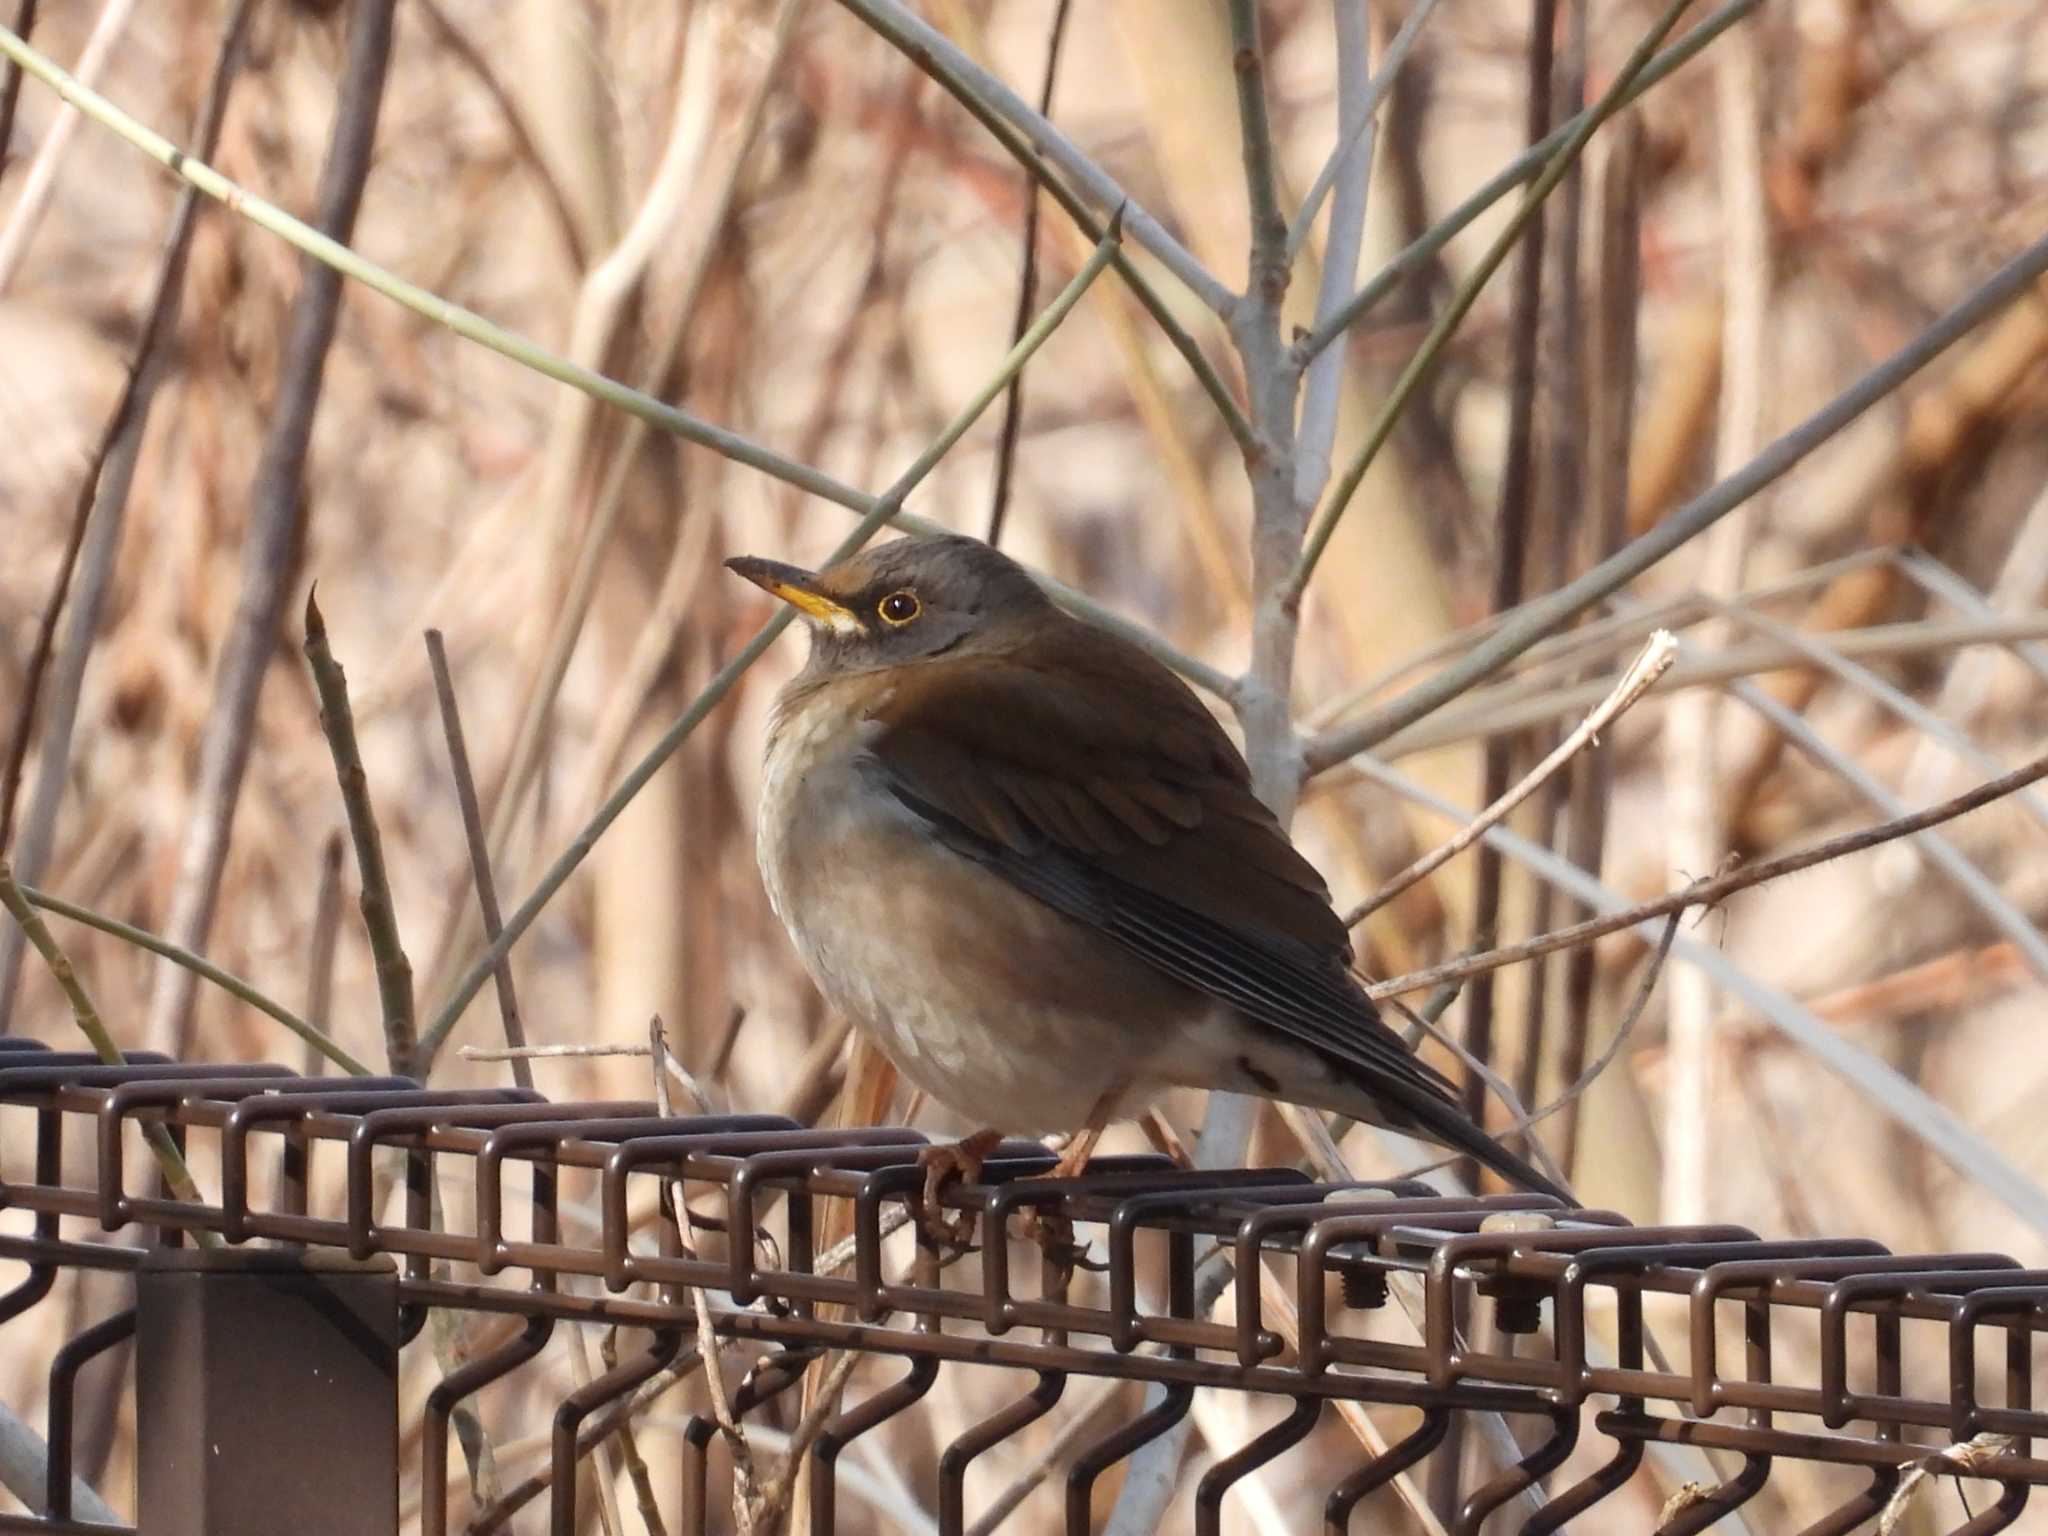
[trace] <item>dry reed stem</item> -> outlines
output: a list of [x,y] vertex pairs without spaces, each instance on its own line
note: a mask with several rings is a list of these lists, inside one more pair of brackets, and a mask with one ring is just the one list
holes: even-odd
[[[171,940],[193,950],[205,945],[215,917],[231,828],[253,740],[256,708],[283,615],[310,506],[304,494],[305,463],[340,304],[342,274],[321,262],[304,263],[260,460],[248,494],[249,514],[235,611],[214,675],[215,688],[200,749],[200,765],[165,929]],[[316,224],[323,236],[343,244],[351,237],[370,165],[392,46],[395,0],[365,0],[350,11],[347,52],[321,174]],[[149,1010],[148,1037],[176,1055],[186,1043],[196,985],[186,969],[158,966]]]
[[[1716,113],[1722,241],[1721,381],[1714,472],[1724,478],[1753,456],[1765,435],[1772,358],[1767,328],[1772,274],[1763,187],[1760,21],[1734,31],[1716,58]],[[1667,1097],[1661,1214],[1671,1224],[1698,1224],[1710,1220],[1713,1157],[1711,1129],[1717,1094],[1716,1048],[1712,1038],[1716,990],[1704,972],[1686,966],[1668,988],[1666,1029],[1677,1066]],[[1680,695],[1664,713],[1663,762],[1667,794],[1665,869],[1668,881],[1721,866],[1726,847],[1718,693],[1698,691]],[[1740,591],[1760,509],[1752,501],[1702,535],[1695,587],[1712,601],[1727,601]],[[1726,627],[1710,618],[1699,641],[1710,649],[1724,643]]]
[[[163,246],[126,382],[80,483],[63,552],[32,643],[0,778],[0,848],[10,849],[25,884],[42,881],[54,841],[86,668],[98,638],[129,495],[157,390],[166,375],[165,344],[177,331],[193,237],[202,203],[195,189],[180,198]],[[243,62],[245,35],[254,0],[239,0],[223,26],[215,61],[197,117],[195,140],[208,155],[218,144],[231,90]],[[11,840],[21,776],[67,598],[72,614],[64,646],[56,651],[53,698],[44,723],[36,794],[18,843]],[[0,1034],[8,1029],[21,953],[15,934],[0,935]],[[82,557],[84,574],[74,598],[71,587]],[[20,69],[10,64],[10,84],[18,84]]]

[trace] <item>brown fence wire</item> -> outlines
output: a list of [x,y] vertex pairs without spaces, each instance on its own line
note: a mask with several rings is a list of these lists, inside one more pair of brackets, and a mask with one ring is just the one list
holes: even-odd
[[[1767,1241],[1738,1226],[1633,1227],[1618,1215],[1515,1194],[1451,1199],[1418,1182],[1320,1184],[1289,1168],[1190,1172],[1157,1157],[1101,1158],[1081,1180],[1038,1179],[1052,1160],[1036,1143],[1005,1143],[975,1185],[949,1187],[945,1201],[992,1233],[1026,1213],[1072,1229],[1091,1256],[1076,1282],[1024,1243],[988,1242],[963,1256],[896,1232],[920,1196],[922,1134],[903,1128],[819,1131],[773,1115],[661,1117],[648,1102],[551,1103],[526,1090],[428,1090],[402,1079],[305,1078],[276,1066],[192,1066],[141,1054],[121,1068],[13,1039],[0,1040],[0,1207],[33,1214],[33,1232],[0,1238],[0,1256],[27,1274],[0,1297],[0,1346],[60,1326],[49,1300],[60,1270],[158,1270],[195,1230],[217,1234],[227,1253],[186,1256],[180,1272],[302,1264],[359,1277],[343,1260],[382,1261],[397,1305],[394,1350],[440,1308],[524,1317],[526,1328],[444,1380],[427,1400],[419,1460],[421,1530],[447,1530],[448,1425],[462,1400],[535,1360],[557,1322],[645,1329],[649,1343],[561,1402],[552,1425],[552,1470],[500,1499],[547,1497],[551,1532],[578,1530],[577,1461],[621,1421],[635,1391],[697,1346],[694,1287],[712,1297],[712,1327],[755,1356],[732,1405],[741,1418],[791,1414],[807,1364],[844,1349],[902,1362],[896,1381],[840,1407],[811,1445],[810,1530],[834,1529],[836,1459],[852,1441],[917,1406],[942,1371],[1028,1372],[1013,1403],[954,1439],[937,1466],[940,1529],[967,1530],[966,1474],[976,1459],[1053,1412],[1078,1377],[1142,1380],[1163,1390],[1142,1414],[1104,1424],[1065,1461],[1065,1529],[1088,1531],[1096,1481],[1187,1412],[1198,1389],[1261,1394],[1293,1410],[1239,1447],[1218,1447],[1195,1498],[1197,1530],[1218,1531],[1231,1485],[1286,1456],[1337,1402],[1400,1406],[1420,1415],[1378,1455],[1359,1448],[1326,1490],[1326,1529],[1347,1531],[1362,1500],[1429,1456],[1457,1415],[1505,1414],[1522,1459],[1468,1494],[1444,1528],[1549,1532],[1630,1487],[1653,1443],[1679,1443],[1715,1452],[1725,1480],[1690,1485],[1655,1517],[1660,1533],[1700,1532],[1757,1496],[1777,1462],[1828,1463],[1866,1475],[1852,1494],[1803,1527],[1812,1534],[1870,1529],[1916,1466],[1968,1478],[1985,1494],[1958,1534],[2005,1529],[2048,1473],[2029,1447],[2048,1422],[2032,1405],[2032,1341],[2048,1299],[2048,1276],[1995,1253],[1894,1255],[1868,1240]],[[0,1517],[0,1530],[109,1530],[71,1520],[72,1384],[82,1364],[137,1332],[137,1310],[123,1306],[58,1347],[48,1385],[49,1501],[40,1515]],[[234,1430],[227,1453],[261,1470],[309,1453],[292,1405],[213,1402]],[[678,1502],[686,1532],[726,1528],[715,1498],[718,1426],[700,1415],[684,1431]],[[194,1203],[168,1197],[137,1131],[147,1121],[166,1125],[215,1199]],[[1193,1315],[1198,1269],[1228,1263],[1238,1278],[1213,1316]],[[1531,1494],[1591,1436],[1604,1452],[1580,1480]],[[829,1198],[851,1201],[851,1253],[822,1251]],[[146,1444],[139,1530],[173,1529],[152,1514]],[[1773,1373],[1791,1353],[1819,1364],[1791,1380]],[[670,1179],[691,1216],[685,1232],[661,1189]],[[266,1335],[243,1349],[273,1358],[289,1344]],[[1782,1348],[1788,1330],[1818,1342],[1814,1354]],[[138,1338],[139,1359],[172,1346]],[[503,1528],[501,1507],[470,1528]]]

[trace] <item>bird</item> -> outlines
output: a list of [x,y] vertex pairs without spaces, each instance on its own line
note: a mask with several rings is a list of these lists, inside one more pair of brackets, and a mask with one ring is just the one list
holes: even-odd
[[1054,1173],[1079,1173],[1105,1125],[1139,1114],[1171,1087],[1228,1090],[1344,1114],[1467,1153],[1514,1184],[1570,1202],[1566,1192],[1473,1123],[1448,1082],[1383,1021],[1354,969],[1348,933],[1323,879],[1256,793],[1245,757],[1188,684],[1136,643],[1060,609],[1021,564],[979,539],[924,534],[875,545],[817,571],[752,556],[725,565],[796,610],[810,632],[809,659],[774,701],[764,752],[756,835],[759,869],[772,906],[826,1002],[876,1041],[904,1077],[981,1129],[954,1145],[947,1173],[971,1178],[1006,1134],[1075,1133]]

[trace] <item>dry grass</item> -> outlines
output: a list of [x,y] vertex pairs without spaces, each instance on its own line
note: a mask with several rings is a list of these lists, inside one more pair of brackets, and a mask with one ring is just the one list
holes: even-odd
[[[773,49],[769,6],[458,1],[404,5],[355,248],[440,295],[864,489],[885,486],[989,373],[1008,345],[1025,187],[988,135],[841,7],[813,0],[773,72],[756,143],[715,220],[738,129]],[[732,552],[814,561],[847,533],[846,512],[609,412],[349,285],[307,457],[305,536],[291,570],[293,616],[314,579],[342,661],[425,1020],[479,945],[462,836],[421,631],[443,630],[488,822],[505,797],[517,721],[534,693],[583,543],[600,527],[594,599],[538,733],[531,787],[503,821],[495,873],[510,909],[640,751],[760,621],[760,595],[716,570]],[[1627,484],[1629,528],[1644,530],[1713,474],[1724,356],[1753,356],[1762,437],[1787,429],[1913,334],[2048,220],[2048,10],[2030,0],[1841,0],[1765,10],[1757,54],[1769,284],[1747,354],[1725,351],[1729,169],[1711,58],[1660,86],[1644,104],[1633,441],[1621,482],[1592,463],[1586,425],[1615,404],[1547,366],[1535,391],[1530,591],[1590,564],[1606,513],[1569,487]],[[300,264],[275,238],[214,208],[201,217],[184,302],[111,566],[37,885],[153,930],[166,924]],[[522,1012],[536,1042],[640,1041],[658,1013],[681,1060],[735,1106],[777,1107],[826,1019],[758,889],[750,833],[764,711],[801,647],[781,641],[655,779],[513,955]],[[1005,547],[1229,673],[1247,661],[1250,503],[1237,450],[1187,369],[1114,278],[1104,279],[1033,366]],[[2047,985],[1928,858],[1898,849],[1749,894],[1691,935],[1825,1018],[2048,1185],[2038,1022]],[[1912,540],[2015,618],[2041,613],[2038,545],[2048,510],[2048,289],[2040,289],[1779,483],[1749,511],[1743,581],[1753,589],[1846,553]],[[130,360],[176,183],[88,123],[0,303],[0,730],[13,715],[84,471]],[[1509,282],[1487,289],[1366,481],[1308,595],[1294,697],[1301,718],[1485,614],[1509,402]],[[1991,1248],[2048,1261],[2048,1233],[2032,1229],[1843,1080],[1709,986],[1702,1037],[1717,1090],[1701,1117],[1712,1215],[1775,1234],[1864,1232],[1898,1248]],[[1053,116],[1231,286],[1243,281],[1247,226],[1224,16],[1186,0],[1074,6]],[[265,678],[207,954],[297,1008],[309,997],[323,847],[343,816],[292,618]],[[1840,760],[1792,751],[1741,702],[1721,699],[1704,774],[1723,848],[1761,855],[1884,815],[1843,778],[1842,759],[1919,805],[1980,776],[1867,691],[1810,666],[1760,679]],[[1446,0],[1384,117],[1361,271],[1369,273],[1520,148],[1526,8]],[[261,4],[214,163],[287,209],[311,210],[350,7]],[[1655,1217],[1675,1073],[1657,1010],[1581,1108],[1572,1167],[1586,1201]],[[1604,1042],[1642,952],[1622,934],[1597,951],[1588,1006],[1568,1025],[1567,968],[1505,976],[1494,1001],[1495,1062],[1547,1091]],[[2048,714],[2043,675],[2009,654],[1937,648],[1872,663],[2006,767],[2037,755]],[[1619,724],[1603,760],[1604,884],[1634,900],[1665,889],[1670,788],[1656,697]],[[1311,783],[1299,832],[1347,906],[1450,829],[1354,775]],[[1323,165],[1338,116],[1325,3],[1290,0],[1266,8],[1281,204],[1290,210]],[[145,6],[111,53],[102,88],[137,117],[182,140],[212,68],[221,4]],[[1337,442],[1340,465],[1449,288],[1500,228],[1496,209],[1378,312],[1348,353]],[[1473,868],[1459,859],[1364,925],[1360,958],[1378,975],[1431,964],[1472,944]],[[1959,612],[1886,562],[1771,600],[1767,613],[1815,634]],[[1586,357],[1599,315],[1605,138],[1577,184],[1584,253],[1568,307],[1553,204],[1543,354]],[[2029,925],[2048,904],[2042,822],[2006,805],[1954,826],[1951,841]],[[1038,0],[935,0],[922,11],[1035,97],[1050,9]],[[945,1380],[930,1409],[861,1445],[926,1510],[936,1449],[1009,1388]],[[67,927],[65,939],[115,1036],[142,1044],[156,961],[113,939]],[[352,1052],[381,1062],[383,1030],[350,868],[334,968],[332,1030]],[[998,422],[992,413],[915,494],[912,510],[959,530],[986,527]],[[180,1048],[209,1060],[300,1055],[267,1019],[203,988]],[[509,1482],[569,1370],[561,1349],[481,1406]],[[539,1086],[557,1097],[644,1095],[641,1062],[582,1058],[536,1063]],[[680,191],[615,287],[589,280],[638,217],[665,153],[682,155]],[[56,1041],[71,1027],[58,988],[31,963],[0,998],[12,1028]],[[1601,90],[1655,5],[1592,6],[1588,94]],[[1463,807],[1480,799],[1480,752],[1468,739],[1398,764]],[[1789,1469],[1774,1478],[1753,1528],[1792,1529],[1845,1488]],[[0,195],[4,226],[57,103],[28,82]],[[125,1489],[131,1448],[103,1381],[87,1469]],[[1047,208],[1040,295],[1072,277],[1088,247]],[[78,57],[93,8],[50,6],[33,40],[60,62]],[[1604,656],[1528,673],[1530,692],[1618,670],[1635,641],[1624,634]],[[1139,257],[1211,357],[1227,357],[1216,322]],[[1306,1528],[1305,1477],[1272,1485],[1267,1530]],[[1702,583],[1690,549],[1633,588],[1657,601]],[[1501,936],[1535,922],[1534,884],[1508,869]],[[1646,1528],[1650,1493],[1577,1522],[1590,1532]],[[52,788],[36,764],[52,718],[44,701],[16,826]],[[446,1053],[435,1081],[501,1082],[504,1069]],[[1563,847],[1569,822],[1533,801],[1514,826]],[[35,1407],[38,1360],[8,1361],[10,1401]],[[1344,1149],[1359,1169],[1391,1172],[1390,1152],[1360,1133]],[[454,1038],[495,1042],[488,992]],[[1054,1499],[1041,1491],[1010,1528],[1052,1529]],[[1322,1467],[1351,1443],[1329,1428],[1301,1454]],[[850,1499],[848,1530],[908,1529]],[[1293,287],[1307,323],[1321,233]],[[970,1480],[970,1510],[1008,1479],[1001,1466]],[[98,1284],[67,1303],[89,1319],[109,1303]],[[413,1407],[434,1376],[424,1358],[406,1376]],[[1275,1121],[1258,1151],[1300,1155]]]

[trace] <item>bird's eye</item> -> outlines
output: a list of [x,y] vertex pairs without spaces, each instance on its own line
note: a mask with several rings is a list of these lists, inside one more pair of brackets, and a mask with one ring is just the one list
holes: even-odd
[[906,589],[893,592],[880,601],[877,611],[883,620],[893,626],[902,626],[914,620],[921,611],[920,601],[914,593]]

